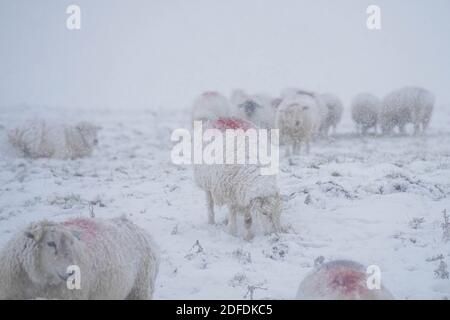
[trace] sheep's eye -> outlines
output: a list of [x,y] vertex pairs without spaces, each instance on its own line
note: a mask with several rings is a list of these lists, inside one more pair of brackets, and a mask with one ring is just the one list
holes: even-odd
[[50,247],[52,247],[56,249],[56,243],[54,241],[51,241],[47,242],[47,245]]

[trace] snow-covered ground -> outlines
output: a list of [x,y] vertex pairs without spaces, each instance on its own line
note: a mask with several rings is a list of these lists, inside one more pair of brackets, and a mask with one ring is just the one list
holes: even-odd
[[[192,168],[176,166],[170,162],[170,134],[173,129],[182,127],[189,128],[188,112],[115,110],[73,111],[44,108],[17,107],[0,109],[0,248],[16,232],[30,222],[45,218],[59,220],[80,216],[89,216],[91,207],[97,217],[115,217],[124,214],[151,233],[162,250],[162,261],[155,295],[156,299],[249,299],[251,290],[255,299],[292,299],[299,283],[321,255],[327,261],[338,258],[352,259],[368,265],[375,264],[381,268],[383,282],[398,299],[442,299],[450,296],[450,280],[440,278],[436,272],[441,262],[450,263],[450,243],[443,240],[443,211],[450,208],[450,108],[437,108],[429,131],[425,137],[373,137],[361,138],[354,135],[348,113],[335,138],[313,144],[311,154],[289,159],[282,158],[279,179],[284,201],[282,221],[286,231],[278,236],[265,237],[261,235],[249,242],[229,235],[224,222],[226,211],[219,210],[219,223],[215,226],[208,225],[203,192],[193,183]],[[12,157],[4,142],[5,128],[28,118],[33,114],[73,120],[88,119],[102,126],[99,146],[92,157],[75,161],[53,160],[29,160]]]

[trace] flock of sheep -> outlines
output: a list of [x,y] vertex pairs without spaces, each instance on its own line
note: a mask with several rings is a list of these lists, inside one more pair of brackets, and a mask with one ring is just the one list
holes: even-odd
[[[159,266],[158,248],[149,234],[125,218],[104,220],[95,218],[79,218],[60,222],[41,221],[33,223],[10,240],[0,253],[0,299],[54,298],[59,299],[147,299],[152,297]],[[294,89],[287,89],[276,99],[261,95],[249,95],[241,90],[234,91],[229,99],[217,92],[206,92],[196,99],[192,107],[192,121],[202,121],[206,127],[221,130],[258,128],[279,129],[282,142],[289,152],[298,153],[303,144],[308,150],[310,142],[314,139],[328,135],[331,130],[335,131],[343,112],[343,105],[335,95]],[[260,175],[260,165],[217,165],[195,164],[194,169],[195,182],[205,193],[209,224],[215,224],[215,206],[226,206],[229,210],[228,224],[231,233],[237,236],[237,215],[243,215],[247,241],[253,238],[253,221],[258,220],[266,233],[281,232],[282,199],[275,175]],[[429,123],[434,103],[434,97],[429,91],[419,88],[407,87],[388,94],[382,101],[370,94],[359,94],[351,104],[352,116],[360,134],[366,134],[369,129],[380,127],[383,133],[388,134],[396,127],[403,134],[406,124],[413,123],[416,134],[425,130]],[[97,143],[98,128],[88,123],[80,123],[76,125],[50,125],[45,121],[33,121],[9,132],[9,141],[20,155],[31,158],[52,157],[67,159],[89,156]],[[333,261],[318,266],[301,283],[296,297],[300,299],[392,299],[393,295],[383,286],[376,290],[369,290],[366,282],[367,274],[363,266],[351,261]],[[79,290],[68,290],[67,281],[74,274],[66,268],[76,264],[82,270],[89,270],[82,273],[83,284]]]

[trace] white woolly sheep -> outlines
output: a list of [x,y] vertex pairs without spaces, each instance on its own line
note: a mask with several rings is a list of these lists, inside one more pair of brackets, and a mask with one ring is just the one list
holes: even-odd
[[376,134],[377,128],[378,117],[381,107],[381,101],[375,96],[369,93],[360,93],[352,100],[351,107],[352,118],[356,125],[357,131],[359,133],[365,135],[370,128],[374,128]]
[[418,87],[404,87],[390,93],[384,98],[380,115],[380,122],[383,133],[390,134],[395,127],[398,127],[400,133],[405,133],[405,128],[406,124],[411,123],[414,125],[414,133],[417,134],[426,130],[429,124],[435,101],[434,95],[426,89]]
[[17,153],[24,157],[31,158],[51,158],[72,159],[89,156],[91,155],[94,147],[98,144],[97,133],[99,128],[87,122],[81,122],[75,125],[57,124],[42,120],[28,120],[24,125],[9,131],[8,136],[9,143]]
[[313,136],[317,131],[320,126],[321,120],[322,119],[317,101],[313,94],[299,93],[286,96],[281,103],[277,111],[276,123],[277,127],[280,131],[280,136],[282,141],[286,146],[286,155],[290,155],[292,149],[293,154],[297,154],[300,152],[301,144],[305,144],[307,152],[309,152],[310,146],[310,142]]
[[274,128],[275,118],[275,109],[273,105],[273,100],[269,97],[263,94],[249,95],[242,90],[233,90],[230,100],[233,106],[232,116],[247,120],[255,124],[259,128],[271,129]]
[[320,128],[319,129],[322,136],[328,136],[331,127],[333,129],[333,133],[336,133],[336,128],[342,117],[343,109],[343,105],[340,99],[336,96],[332,94],[328,93],[318,95],[318,97],[325,106],[325,114],[322,119]]
[[367,281],[369,276],[365,267],[360,264],[352,261],[344,260],[338,260],[322,264],[315,268],[301,283],[297,292],[296,299],[301,300],[394,300],[393,296],[382,284],[379,289],[375,288],[368,289]]
[[195,121],[200,121],[204,122],[210,120],[214,120],[222,117],[226,117],[230,116],[231,111],[231,107],[229,102],[227,98],[221,94],[215,91],[207,91],[202,94],[195,99],[192,108],[192,112],[191,117],[192,123]]
[[[214,206],[227,206],[229,210],[229,216],[228,223],[231,234],[237,235],[237,227],[236,220],[239,213],[244,216],[246,232],[245,238],[249,240],[253,237],[252,226],[253,219],[258,219],[267,233],[280,232],[281,198],[275,175],[261,175],[259,164],[248,164],[248,157],[245,164],[225,164],[225,158],[222,164],[203,164],[194,166],[194,177],[197,185],[205,192],[208,212],[208,224],[215,224]],[[235,130],[236,135],[245,135],[248,130],[256,128],[249,122],[241,119],[227,118],[207,122],[206,129],[217,129],[223,133],[229,129]],[[247,149],[245,141],[240,145],[235,138],[235,150],[225,150],[224,157],[229,157],[225,155],[230,151],[234,154],[243,148]],[[224,147],[227,143],[224,134],[223,136]]]
[[[120,218],[105,220],[91,218],[87,219],[77,218],[60,223],[45,221],[34,223],[9,241],[0,256],[0,299],[32,299],[36,298],[53,299],[150,299],[153,294],[158,267],[157,249],[150,236],[143,230],[125,218]],[[80,288],[69,288],[67,284],[72,276],[80,276]],[[68,266],[79,266],[79,274],[75,275]]]

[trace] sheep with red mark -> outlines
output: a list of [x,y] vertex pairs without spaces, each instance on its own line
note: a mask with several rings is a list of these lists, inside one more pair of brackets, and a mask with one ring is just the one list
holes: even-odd
[[[30,225],[7,243],[0,255],[0,299],[32,299],[36,298],[59,299],[151,299],[159,266],[157,248],[152,239],[146,232],[123,217],[109,220],[80,218],[59,222],[41,221]],[[69,266],[77,266],[80,272],[79,277],[81,288],[69,288],[67,283],[72,275]]]
[[8,139],[10,144],[19,156],[30,158],[49,158],[72,159],[90,156],[94,148],[98,143],[97,135],[99,127],[87,122],[80,122],[74,125],[57,123],[39,119],[36,119],[28,121],[22,125],[12,130],[8,133]]
[[191,118],[192,122],[196,121],[200,121],[204,122],[209,120],[213,120],[217,119],[221,117],[226,117],[230,116],[231,110],[230,104],[227,98],[223,95],[218,92],[214,91],[208,91],[203,93],[194,100],[191,111]]
[[364,266],[355,262],[347,260],[336,260],[316,266],[314,270],[302,280],[295,299],[304,300],[390,300],[394,299],[393,295],[381,284],[379,288],[375,286],[369,288],[368,281],[369,274]]
[[[245,139],[250,130],[256,129],[253,124],[245,120],[233,118],[221,118],[215,121],[207,122],[206,129],[215,129],[221,133],[224,141],[224,161],[220,164],[202,164],[194,166],[194,176],[196,184],[205,192],[209,224],[215,224],[215,206],[227,206],[229,211],[228,223],[231,234],[237,235],[237,215],[242,214],[244,218],[246,231],[245,238],[249,241],[253,236],[252,224],[254,219],[258,219],[266,233],[280,232],[281,198],[277,183],[276,175],[262,175],[260,171],[261,167],[259,164],[249,164],[246,143]],[[227,164],[226,159],[230,152],[234,155],[240,152],[246,152],[246,164],[240,164],[235,161],[231,164]],[[234,149],[229,151],[226,147],[227,143],[225,131],[234,130]],[[245,138],[242,140],[238,137]]]

